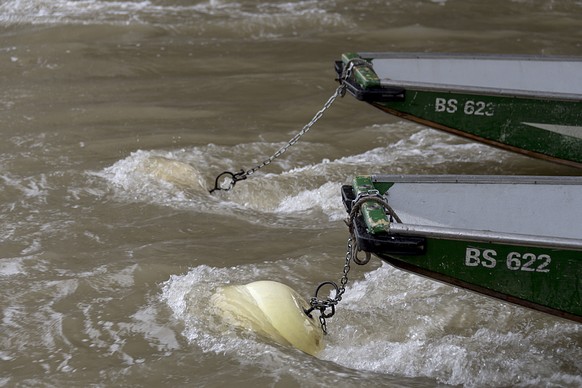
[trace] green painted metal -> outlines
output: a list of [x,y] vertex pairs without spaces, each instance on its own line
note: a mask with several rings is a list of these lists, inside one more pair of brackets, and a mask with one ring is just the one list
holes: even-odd
[[356,53],[346,53],[342,55],[342,61],[346,64],[353,60],[357,59],[360,60],[357,65],[353,66],[352,72],[353,76],[361,87],[365,89],[380,88],[380,79],[373,70],[371,64],[366,60],[362,58]]
[[[390,223],[389,219],[381,205],[374,202],[370,202],[362,204],[362,213],[367,226],[368,232],[373,234],[381,232],[385,232],[388,230]],[[378,193],[378,190],[374,186],[371,176],[356,176],[353,181],[353,187],[356,194],[369,194]]]
[[[387,251],[371,252],[380,258],[398,267],[438,280],[556,315],[582,322],[582,252],[570,249],[539,247],[525,245],[488,242],[477,242],[462,238],[450,239],[428,237],[426,243],[426,253],[421,255],[395,254]],[[389,219],[382,206],[370,206],[366,204],[361,207],[363,219],[372,235],[390,235]],[[355,177],[352,188],[355,195],[377,191],[386,192],[394,184],[389,182],[375,182],[371,176]]]
[[555,158],[582,163],[582,139],[544,130],[534,125],[559,122],[562,126],[577,126],[582,122],[582,103],[573,101],[543,100],[502,96],[495,96],[448,92],[441,92],[417,90],[407,90],[405,99],[401,101],[375,102],[374,105],[383,110],[441,129],[451,129],[471,135],[490,143],[498,143],[521,150],[529,151]]
[[[386,112],[429,126],[520,153],[582,168],[582,135],[567,128],[579,128],[582,124],[582,101],[563,98],[509,95],[505,93],[497,94],[455,90],[455,88],[438,90],[434,88],[407,86],[403,99],[375,100],[366,99],[369,103]],[[373,70],[374,59],[366,59],[372,66],[356,66],[355,80],[364,91],[371,88],[381,88],[380,81]],[[345,65],[351,60],[358,58],[357,54],[350,53],[341,57]]]
[[378,255],[391,261],[397,260],[424,270],[431,277],[443,280],[450,279],[449,283],[456,284],[471,289],[471,285],[487,290],[480,290],[485,293],[506,295],[505,299],[516,302],[523,301],[536,305],[565,312],[582,317],[582,267],[580,252],[575,251],[488,243],[490,244],[428,238],[427,243],[427,253],[422,256],[392,256],[384,254]]

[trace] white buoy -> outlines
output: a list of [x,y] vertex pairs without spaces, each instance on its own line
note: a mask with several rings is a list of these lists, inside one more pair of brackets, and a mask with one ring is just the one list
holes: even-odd
[[271,339],[282,345],[292,346],[310,355],[315,355],[323,349],[323,332],[317,319],[308,317],[304,311],[311,306],[294,290],[282,283],[271,281],[258,281],[244,285],[227,286],[219,289],[212,298],[212,302],[227,323],[252,331]]
[[163,180],[172,184],[182,189],[189,190],[193,190],[198,192],[207,191],[206,185],[201,173],[194,167],[190,164],[160,156],[149,156],[140,164],[139,168],[142,172],[147,174],[156,179]]

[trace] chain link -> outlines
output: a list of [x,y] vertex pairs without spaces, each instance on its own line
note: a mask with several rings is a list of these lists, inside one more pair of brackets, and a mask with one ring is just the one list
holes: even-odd
[[343,269],[343,275],[340,281],[341,286],[340,286],[338,295],[336,297],[337,300],[340,301],[342,296],[345,292],[345,288],[348,282],[348,274],[351,268],[350,263],[353,256],[353,246],[352,244],[353,240],[351,235],[347,241],[347,247]]

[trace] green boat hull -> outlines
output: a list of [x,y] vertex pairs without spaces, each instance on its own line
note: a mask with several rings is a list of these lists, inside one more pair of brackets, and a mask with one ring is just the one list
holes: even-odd
[[537,248],[515,245],[491,244],[477,243],[469,241],[457,241],[429,238],[426,242],[426,254],[419,256],[408,256],[377,253],[380,258],[396,267],[486,295],[565,318],[571,319],[582,323],[582,310],[580,289],[572,285],[580,282],[578,274],[572,271],[579,262],[575,252],[555,249]]
[[[351,76],[346,81],[350,93],[385,112],[428,126],[491,145],[530,156],[582,168],[582,96],[576,94],[534,91],[492,88],[463,86],[432,83],[417,83],[410,81],[384,80],[374,72],[375,61],[380,59],[369,58],[365,59],[356,54],[343,54],[342,62],[335,66],[340,74],[350,62],[356,60],[357,65],[352,67]],[[571,80],[580,84],[580,78]],[[582,61],[577,65],[582,67]]]
[[[560,238],[480,231],[411,225],[394,222],[383,207],[370,203],[362,207],[359,215],[355,219],[354,232],[359,249],[370,253],[398,268],[499,299],[582,323],[582,240],[570,238]],[[344,203],[349,212],[357,195],[376,191],[390,202],[392,182],[375,180],[371,176],[356,177],[352,186],[344,186],[343,191]],[[431,193],[427,191],[427,201],[430,201]]]

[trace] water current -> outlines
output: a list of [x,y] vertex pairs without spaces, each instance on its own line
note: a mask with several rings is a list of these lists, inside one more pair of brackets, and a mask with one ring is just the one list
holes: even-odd
[[[582,1],[570,0],[316,0],[124,0],[1,0],[0,5],[0,131],[0,387],[115,386],[300,387],[403,386],[582,386],[582,325],[490,299],[397,270],[376,260],[351,269],[345,296],[329,323],[325,349],[316,358],[226,326],[207,303],[217,287],[266,279],[283,282],[309,298],[320,281],[340,279],[348,236],[339,188],[358,173],[515,174],[574,175],[580,171],[509,153],[390,117],[349,96],[339,99],[303,139],[277,160],[228,192],[210,194],[205,190],[222,170],[249,169],[277,150],[310,119],[335,90],[333,62],[348,51],[399,51],[582,55]],[[166,162],[176,167],[170,178],[159,170]]]

